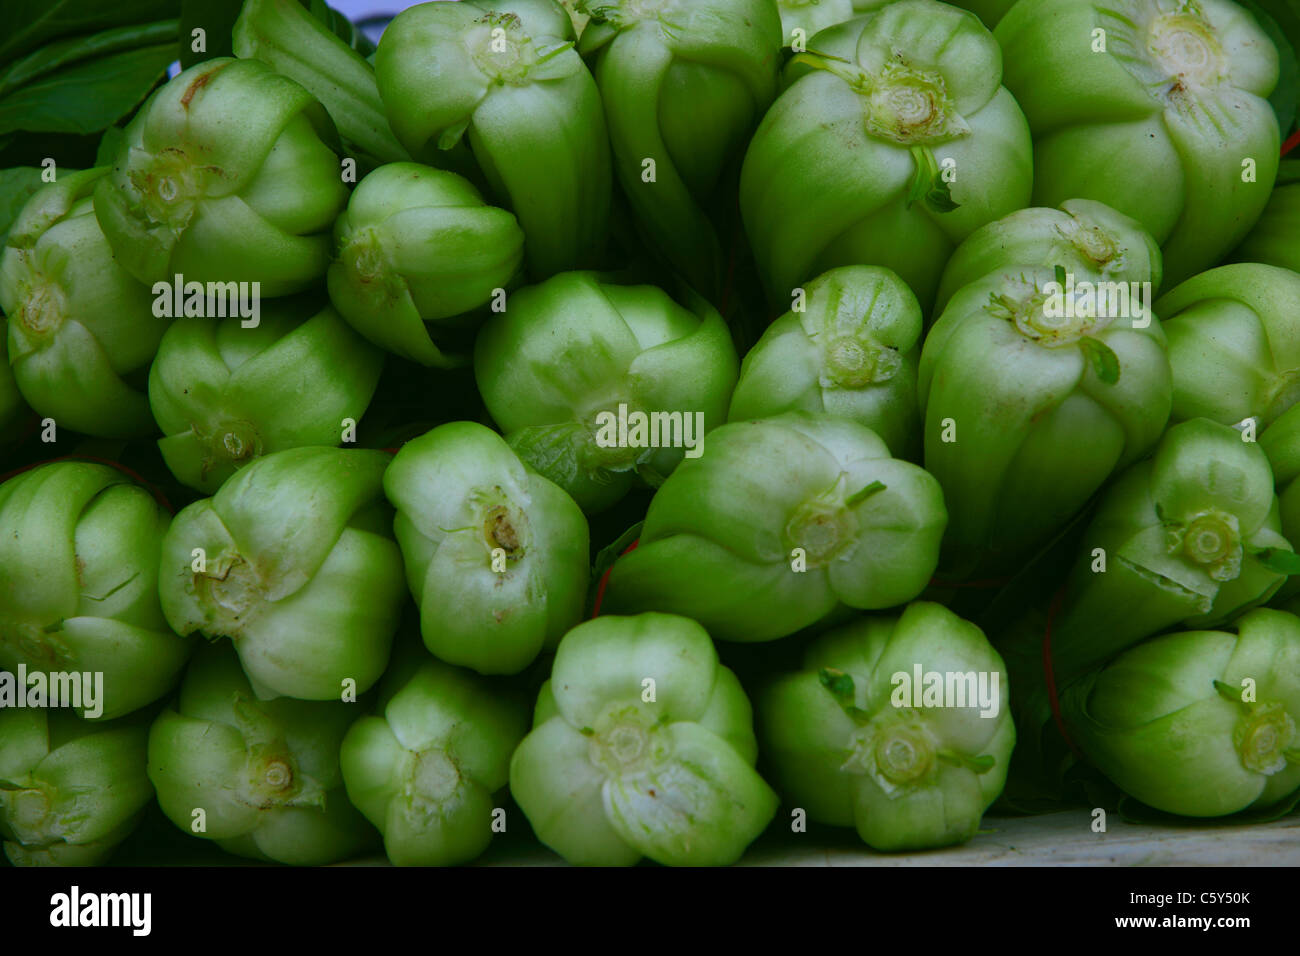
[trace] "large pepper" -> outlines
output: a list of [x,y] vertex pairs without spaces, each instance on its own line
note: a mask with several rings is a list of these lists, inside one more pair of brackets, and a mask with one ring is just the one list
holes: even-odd
[[703,866],[733,864],[766,826],[777,808],[777,797],[754,769],[757,751],[750,704],[736,676],[720,663],[707,633],[694,621],[667,614],[645,614],[628,618],[599,618],[574,628],[560,644],[551,676],[539,693],[532,730],[515,751],[510,768],[511,791],[541,840],[573,864],[630,866],[644,856],[667,865]]
[[165,434],[158,445],[171,472],[185,485],[210,495],[238,469],[265,454],[303,445],[336,446],[362,417],[376,388],[383,363],[383,354],[363,341],[330,307],[315,312],[301,303],[268,305],[253,328],[237,316],[219,320],[185,317],[174,323],[164,337],[150,371],[149,388],[152,411]]
[[868,266],[848,266],[829,271],[810,282],[797,296],[793,308],[770,325],[743,361],[729,410],[729,421],[769,417],[791,410],[827,413],[855,421],[872,429],[884,440],[895,457],[918,460],[921,434],[916,382],[923,323],[920,308],[910,289],[890,270]]
[[1171,378],[1163,330],[1146,305],[1085,284],[1062,288],[1053,269],[1027,268],[991,274],[954,294],[924,343],[919,368],[919,390],[925,409],[925,466],[941,483],[950,516],[943,566],[945,576],[964,577],[976,571],[993,575],[1010,570],[1059,531],[1115,470],[1146,454],[1163,432],[1170,410]]
[[342,741],[340,760],[344,781],[353,804],[382,832],[388,860],[399,866],[455,865],[473,860],[487,848],[494,831],[495,796],[508,782],[510,756],[527,730],[527,710],[474,676],[432,660],[416,645],[416,654],[394,665],[382,686],[377,713],[357,719]]
[[1030,135],[1018,105],[1001,83],[1001,55],[992,35],[972,15],[932,0],[903,0],[818,34],[815,53],[796,58],[786,72],[789,85],[764,118],[747,150],[740,186],[741,207],[754,253],[772,302],[786,302],[794,287],[835,266],[865,263],[888,267],[903,277],[928,312],[943,268],[956,245],[977,228],[1028,204],[1031,178]]
[[581,617],[589,576],[589,534],[585,517],[564,491],[526,466],[496,432],[472,422],[455,422],[438,427],[402,447],[384,475],[384,489],[397,511],[393,526],[405,560],[406,581],[420,609],[421,631],[429,651],[446,661],[489,674],[515,673],[526,667],[545,648],[552,648]]
[[338,135],[324,107],[301,86],[258,60],[215,58],[190,67],[153,94],[132,120],[113,159],[111,174],[98,182],[94,211],[120,265],[142,282],[172,281],[178,273],[187,282],[259,282],[261,296],[283,295],[310,287],[325,271],[330,255],[330,228],[348,198],[335,149]]
[[504,312],[492,316],[480,332],[475,347],[475,376],[484,403],[516,452],[536,470],[566,490],[589,513],[600,511],[622,498],[640,476],[656,486],[688,455],[697,456],[706,432],[723,422],[739,364],[728,329],[716,311],[697,296],[686,309],[654,286],[618,286],[590,273],[566,273],[512,295]]
[[146,744],[149,725],[140,715],[113,722],[85,721],[60,710],[0,708],[0,831],[6,856],[16,866],[92,866],[104,863],[119,843],[132,832],[154,795],[146,772]]
[[150,290],[124,271],[94,217],[91,194],[108,172],[106,168],[64,174],[34,194],[13,223],[0,262],[0,308],[8,315],[8,360],[15,384],[33,409],[66,428],[101,437],[121,438],[149,435],[155,428],[141,381],[169,322],[154,315]]
[[1061,710],[1070,736],[1092,762],[1125,792],[1160,810],[1192,817],[1218,817],[1249,809],[1266,809],[1293,795],[1300,786],[1300,620],[1284,612],[1260,609],[1243,616],[1233,632],[1191,631],[1156,637],[1134,648],[1063,692]]
[[361,181],[335,225],[336,258],[329,267],[327,278],[331,301],[348,323],[369,340],[387,350],[432,367],[463,364],[465,358],[447,354],[436,340],[469,324],[462,314],[486,305],[498,288],[504,288],[515,277],[523,258],[524,235],[512,213],[487,205],[473,185],[458,175],[413,163],[393,163],[378,168]]
[[280,695],[315,700],[336,700],[371,688],[386,668],[404,597],[401,554],[391,535],[391,513],[382,497],[382,477],[389,460],[385,452],[301,446],[268,455],[241,469],[211,497],[194,503],[178,514],[163,542],[159,592],[168,621],[180,633],[230,638],[257,694],[268,698]]
[[164,709],[148,732],[148,772],[164,814],[179,828],[197,837],[216,841],[223,849],[241,856],[293,865],[322,865],[351,857],[375,843],[375,833],[346,797],[338,753],[346,731],[360,713],[357,703],[258,699],[230,646],[221,644],[202,647],[187,672],[174,708]]
[[1002,48],[1005,81],[1026,115],[1034,135],[1034,204],[1052,207],[1071,197],[1099,200],[1140,221],[1163,247],[1166,282],[1179,282],[1219,261],[1246,234],[1267,203],[1279,163],[1279,124],[1267,100],[1279,77],[1275,45],[1244,8],[1227,0],[1024,0],[1007,12],[995,30]]
[[170,517],[151,494],[123,474],[100,464],[67,461],[48,464],[17,475],[0,486],[0,668],[13,672],[103,675],[101,699],[77,709],[83,716],[113,718],[135,710],[158,699],[176,684],[192,646],[169,629],[159,602],[159,551]]
[[1194,277],[1165,293],[1154,305],[1164,324],[1173,379],[1172,419],[1178,421],[1202,416],[1226,424],[1239,424],[1250,418],[1263,429],[1300,399],[1300,323],[1297,319],[1297,305],[1300,301],[1300,274],[1272,265],[1241,263],[1219,267]]
[[757,122],[775,97],[782,39],[779,13],[772,0],[587,0],[583,7],[592,17],[583,32],[579,49],[592,61],[608,121],[615,171],[644,240],[701,294],[720,304],[724,260],[717,227],[733,210],[715,197],[735,187],[725,185]]
[[528,268],[537,280],[563,270],[591,266],[607,230],[611,190],[609,150],[597,86],[574,48],[574,34],[567,13],[553,0],[499,0],[463,3],[421,3],[402,12],[386,27],[375,56],[376,79],[391,125],[401,143],[415,156],[455,147],[464,137],[497,199],[514,211],[525,234]]
[[916,601],[895,617],[866,616],[818,637],[804,652],[802,670],[776,677],[757,697],[760,733],[779,790],[791,805],[805,809],[811,820],[855,829],[866,843],[878,850],[916,850],[966,842],[976,833],[983,813],[1002,791],[1016,735],[1009,711],[1005,667],[979,628],[937,604]]
[[941,490],[929,473],[914,465],[891,458],[883,441],[863,425],[822,414],[790,412],[765,420],[727,424],[710,434],[704,456],[684,462],[652,498],[637,548],[614,563],[604,600],[612,613],[660,610],[696,618],[717,640],[766,641],[792,634],[844,606],[878,610],[907,602],[928,586],[947,519]]

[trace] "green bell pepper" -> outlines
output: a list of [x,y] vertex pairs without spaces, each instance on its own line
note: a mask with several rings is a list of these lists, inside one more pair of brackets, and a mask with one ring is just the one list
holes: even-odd
[[480,332],[475,347],[475,378],[487,409],[521,458],[571,495],[588,514],[600,511],[620,500],[640,477],[657,486],[687,455],[698,456],[708,430],[724,422],[739,363],[728,329],[716,311],[697,296],[686,309],[653,286],[619,286],[590,273],[566,273],[512,295],[505,310],[491,317]]
[[166,435],[158,445],[171,472],[185,485],[211,495],[238,469],[265,454],[303,445],[337,446],[365,412],[379,380],[384,357],[349,328],[332,308],[314,311],[301,303],[269,304],[256,327],[246,327],[238,316],[221,320],[187,317],[176,320],[162,340],[148,378],[151,411]]
[[709,635],[694,621],[667,614],[645,614],[627,618],[602,617],[579,625],[566,635],[558,648],[551,676],[539,693],[532,730],[515,751],[510,764],[510,789],[540,839],[571,863],[587,865],[631,865],[643,857],[675,866],[725,865],[735,862],[774,816],[778,798],[754,769],[757,751],[750,704],[736,676],[719,662]]
[[81,720],[62,710],[4,709],[0,711],[0,831],[6,857],[16,866],[91,866],[104,864],[118,844],[132,832],[154,794],[145,770],[148,723],[138,716],[110,722]]
[[660,610],[695,618],[718,640],[766,642],[814,624],[838,608],[883,609],[914,599],[928,584],[936,565],[947,516],[939,485],[929,473],[912,464],[891,458],[883,441],[865,426],[826,415],[792,411],[766,420],[728,424],[710,434],[708,455],[683,462],[652,499],[637,548],[616,561],[611,572],[604,601],[613,614]]
[[394,132],[413,156],[427,155],[431,149],[450,150],[465,138],[496,199],[514,211],[524,232],[529,272],[538,280],[563,270],[592,266],[607,232],[611,194],[609,147],[597,87],[574,47],[574,34],[568,15],[554,0],[495,0],[463,3],[422,3],[404,10],[386,27],[375,56],[376,80]]
[[397,511],[393,527],[405,561],[406,581],[420,609],[421,632],[428,650],[443,660],[489,674],[511,674],[524,669],[545,648],[552,648],[581,617],[589,579],[589,534],[585,517],[564,491],[527,467],[496,432],[470,421],[445,424],[403,445],[383,476],[384,490]]
[[102,692],[94,705],[78,708],[83,716],[108,719],[129,713],[156,700],[175,686],[193,643],[177,636],[168,626],[159,603],[159,553],[171,517],[146,490],[121,473],[99,464],[63,460],[18,474],[0,485],[0,668],[16,673],[21,666],[30,674],[102,674]]
[[1300,789],[1300,737],[1295,724],[1300,712],[1300,620],[1284,612],[1260,609],[1243,616],[1233,632],[1193,631],[1156,637],[1129,650],[1063,693],[1061,707],[1068,732],[1090,761],[1126,792],[1157,809],[1190,817],[1213,817],[1274,805]]
[[393,163],[379,168],[362,179],[335,225],[337,256],[326,273],[331,301],[348,323],[374,344],[425,365],[447,367],[464,361],[444,353],[429,332],[467,324],[460,315],[487,304],[496,289],[509,285],[522,264],[524,237],[512,213],[487,205],[472,184],[456,174],[413,163]]
[[295,865],[321,865],[349,858],[375,843],[374,832],[346,797],[338,755],[345,733],[358,714],[357,707],[341,701],[313,702],[289,699],[259,700],[232,650],[225,643],[203,646],[187,671],[176,705],[161,712],[148,735],[148,772],[164,814],[179,828],[240,856]]
[[64,174],[32,195],[12,225],[0,262],[0,308],[8,315],[7,349],[14,382],[32,408],[68,429],[106,438],[140,437],[155,432],[146,397],[137,380],[154,356],[169,320],[154,316],[150,292],[121,267],[94,216],[91,195],[109,171],[103,168]]
[[348,199],[336,153],[337,133],[323,106],[299,84],[256,59],[213,58],[190,67],[154,93],[127,126],[110,174],[97,184],[94,201],[96,215],[120,265],[142,282],[172,281],[179,274],[188,282],[259,282],[261,295],[270,297],[300,291],[316,283],[329,262],[331,226]]
[[740,184],[740,202],[748,234],[772,303],[786,301],[794,287],[835,266],[868,263],[893,269],[910,286],[927,313],[932,303],[941,271],[956,245],[977,228],[1029,204],[1031,173],[1030,132],[1018,105],[1001,83],[1001,55],[992,35],[970,14],[931,0],[902,0],[818,34],[815,54],[796,57],[787,70],[787,88],[763,119],[748,148]]
[[344,737],[340,753],[342,773],[350,801],[382,832],[388,860],[399,866],[444,866],[468,862],[479,856],[490,843],[494,827],[494,796],[508,781],[510,756],[528,729],[527,712],[476,677],[428,658],[420,648],[416,651],[423,660],[395,664],[383,682],[376,714],[359,718]]
[[1168,340],[1168,353],[1173,375],[1173,421],[1202,417],[1234,425],[1253,418],[1259,427],[1266,427],[1300,398],[1300,325],[1295,318],[1300,297],[1300,274],[1271,265],[1239,263],[1216,268],[1191,278],[1164,294],[1156,303]]
[[933,314],[941,315],[948,302],[959,289],[992,273],[1031,267],[1064,268],[1067,274],[1097,282],[1150,283],[1145,305],[1151,307],[1162,280],[1162,259],[1158,245],[1139,223],[1101,203],[1082,198],[1064,201],[1058,209],[1034,208],[1018,210],[975,231],[956,249],[943,272]]
[[805,649],[801,671],[776,677],[756,698],[762,748],[774,769],[774,782],[788,803],[805,809],[811,821],[856,828],[863,841],[877,850],[919,850],[966,842],[976,833],[983,813],[1002,791],[1016,734],[1006,702],[1005,666],[978,628],[937,604],[915,601],[894,617],[865,616],[818,637]]
[[732,173],[758,121],[775,98],[783,35],[778,10],[772,0],[587,0],[581,7],[592,16],[579,41],[582,55],[592,62],[608,124],[615,172],[644,242],[704,296],[720,305],[724,259],[716,223],[735,214],[717,195],[734,189]]
[[1162,434],[1169,415],[1172,385],[1164,333],[1150,311],[1101,290],[1090,300],[1084,285],[1063,289],[1051,269],[1029,267],[988,275],[955,293],[923,344],[919,370],[919,389],[925,416],[925,466],[941,483],[951,518],[942,566],[944,576],[956,578],[1011,570],[1059,531],[1115,471],[1148,452]]
[[[1295,481],[1300,475],[1300,403],[1283,413],[1258,436],[1259,445],[1267,456],[1271,467],[1278,500],[1278,508],[1281,534],[1289,542],[1300,543],[1300,482]],[[1280,587],[1273,599],[1274,606],[1282,606],[1300,594],[1300,576],[1292,576]]]
[[1267,100],[1278,80],[1278,57],[1274,45],[1247,10],[1227,0],[1118,0],[1023,0],[1006,13],[994,31],[1002,49],[1005,81],[1024,111],[1034,135],[1033,204],[1050,207],[1072,198],[1095,199],[1139,221],[1162,246],[1166,282],[1179,282],[1215,264],[1244,237],[1265,207],[1277,173],[1280,136],[1277,119]]
[[916,383],[923,324],[920,307],[908,286],[890,270],[869,266],[848,266],[834,269],[813,280],[797,297],[792,309],[771,324],[743,361],[728,415],[730,421],[770,417],[792,410],[827,413],[857,422],[877,432],[897,458],[919,459],[921,430]]
[[168,622],[180,633],[230,638],[259,697],[289,696],[311,700],[335,700],[370,689],[386,668],[403,601],[401,554],[391,535],[391,512],[382,496],[382,480],[389,456],[379,451],[300,446],[264,456],[238,471],[212,496],[180,511],[163,541],[159,593]]

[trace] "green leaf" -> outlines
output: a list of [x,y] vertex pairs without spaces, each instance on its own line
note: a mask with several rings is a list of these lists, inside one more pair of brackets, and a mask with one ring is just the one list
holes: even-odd
[[125,131],[120,126],[110,126],[103,132],[96,154],[95,166],[101,166],[111,165],[125,137]]
[[89,36],[57,41],[14,63],[0,75],[0,134],[18,130],[58,133],[97,133],[130,113],[166,75],[167,67],[174,60],[177,21],[164,22],[120,28]]
[[[212,58],[233,56],[232,29],[241,9],[243,0],[181,0],[179,59],[183,69]],[[195,30],[203,30],[204,50],[200,51],[193,50]]]
[[[43,0],[43,2],[12,2],[0,4],[0,67],[54,40],[76,35],[87,35],[129,24],[150,23],[179,17],[181,13],[181,0]],[[209,6],[214,0],[203,0]]]
[[1120,366],[1118,358],[1110,348],[1100,340],[1092,337],[1085,336],[1079,340],[1080,347],[1084,354],[1085,358],[1091,365],[1095,374],[1104,384],[1115,384],[1120,378]]

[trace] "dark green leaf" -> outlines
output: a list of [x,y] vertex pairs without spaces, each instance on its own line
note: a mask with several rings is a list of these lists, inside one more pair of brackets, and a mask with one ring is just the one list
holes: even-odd
[[[180,17],[181,0],[42,0],[42,2],[11,2],[0,4],[0,67],[54,40],[76,35],[86,35],[129,24],[149,23]],[[214,0],[203,0],[209,6]]]
[[[212,58],[233,56],[231,32],[242,6],[242,0],[181,0],[179,59],[182,67],[186,68]],[[203,30],[205,50],[200,51],[193,50],[195,29]]]
[[172,62],[175,50],[174,41],[158,45],[141,47],[82,62],[68,68],[47,73],[4,96],[0,101],[0,133],[18,130],[59,133],[97,133],[128,114],[144,99],[156,83],[165,76],[168,64]]

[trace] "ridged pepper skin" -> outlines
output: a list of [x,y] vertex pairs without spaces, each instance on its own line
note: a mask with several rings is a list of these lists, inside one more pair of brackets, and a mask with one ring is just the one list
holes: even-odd
[[153,315],[151,292],[120,266],[93,213],[92,193],[109,171],[105,168],[63,174],[34,193],[15,220],[0,259],[0,307],[7,316],[7,350],[14,383],[32,409],[63,427],[102,438],[142,437],[155,431],[147,400],[138,379],[153,357],[169,321]]
[[941,483],[950,516],[942,570],[953,578],[1011,570],[1060,530],[1112,473],[1151,450],[1168,421],[1172,386],[1164,335],[1157,317],[1105,292],[1092,301],[1061,293],[1053,269],[1027,268],[992,274],[956,292],[924,341],[919,368],[919,389],[925,417],[925,466]]
[[1192,278],[1165,293],[1156,303],[1168,340],[1168,353],[1173,375],[1172,421],[1204,417],[1227,425],[1255,419],[1257,427],[1265,428],[1300,399],[1300,321],[1297,317],[1297,304],[1300,300],[1300,274],[1284,268],[1257,263],[1238,263],[1215,268]]
[[934,571],[947,517],[938,482],[918,466],[891,458],[883,441],[867,427],[823,414],[791,412],[768,419],[728,424],[711,433],[705,455],[682,464],[652,498],[637,547],[613,564],[604,603],[612,614],[656,610],[693,617],[716,639],[745,642],[775,640],[815,623],[838,608],[881,609],[911,601],[927,586]]
[[0,668],[16,674],[21,665],[29,672],[103,674],[102,697],[92,718],[110,719],[129,713],[160,698],[174,686],[191,651],[191,643],[171,631],[163,615],[158,595],[160,546],[171,518],[154,497],[124,474],[103,465],[71,460],[43,465],[10,478],[0,486]]
[[551,676],[539,693],[532,730],[512,755],[510,789],[540,840],[573,864],[605,866],[632,865],[643,857],[672,866],[714,866],[734,863],[772,819],[779,801],[754,768],[757,753],[751,706],[736,676],[720,663],[708,634],[694,621],[673,615],[644,614],[633,617],[601,617],[573,628],[560,643]]
[[376,843],[374,831],[347,799],[339,762],[340,745],[350,724],[361,714],[359,703],[313,702],[283,698],[265,701],[255,694],[233,650],[223,642],[201,648],[187,672],[176,704],[161,713],[148,731],[148,772],[163,812],[178,828],[196,837],[212,840],[228,852],[249,858],[301,866],[325,865],[352,857]]
[[256,327],[245,327],[239,316],[219,320],[191,317],[180,318],[167,330],[150,371],[149,390],[152,413],[165,434],[158,446],[170,470],[181,483],[211,496],[239,468],[266,454],[298,446],[336,446],[343,441],[346,420],[360,421],[377,386],[384,355],[362,339],[329,307],[315,311],[300,304],[267,303]]
[[729,410],[730,422],[770,417],[792,410],[823,412],[863,424],[881,436],[894,456],[918,461],[920,453],[920,419],[916,383],[923,323],[920,307],[910,289],[890,270],[868,266],[848,266],[828,271],[807,284],[791,310],[772,323],[744,359]]
[[[708,430],[724,422],[739,363],[729,331],[717,312],[701,298],[693,295],[687,309],[654,286],[619,286],[591,273],[566,273],[511,295],[505,311],[491,316],[477,337],[474,363],[477,386],[490,413],[520,458],[568,492],[588,514],[603,510],[621,499],[639,478],[657,486],[684,459],[686,439],[702,443]],[[621,404],[628,414],[675,415],[666,427],[637,440],[629,428],[626,442],[604,425],[619,418]]]
[[211,497],[193,503],[178,514],[163,542],[159,590],[166,619],[180,633],[230,638],[259,697],[285,696],[324,702],[369,689],[385,670],[404,599],[401,555],[391,533],[391,512],[382,496],[382,477],[390,458],[382,451],[301,446],[267,455],[238,471]]
[[[1008,706],[1006,673],[1002,661],[978,628],[937,604],[916,601],[896,616],[865,616],[817,637],[804,652],[802,670],[774,677],[756,697],[761,747],[774,769],[774,783],[788,805],[805,809],[812,821],[855,828],[865,843],[882,851],[922,850],[966,842],[976,833],[983,813],[1002,791],[1016,737]],[[939,675],[939,688],[960,687],[961,702],[928,692],[929,675]],[[924,683],[913,686],[918,672]]]
[[0,834],[8,860],[16,866],[96,866],[106,862],[118,844],[131,833],[155,793],[146,774],[146,744],[149,724],[139,716],[113,721],[84,721],[61,709],[0,709]]
[[1135,647],[1063,692],[1061,710],[1069,733],[1088,759],[1128,794],[1159,810],[1191,817],[1216,817],[1277,804],[1300,788],[1300,737],[1296,722],[1300,715],[1300,620],[1284,612],[1259,608],[1242,617],[1232,631],[1191,631],[1157,637]]
[[1001,84],[1002,58],[993,36],[970,14],[934,0],[903,0],[818,34],[814,54],[795,59],[785,73],[788,86],[763,119],[748,148],[740,183],[740,206],[756,260],[773,303],[787,302],[793,288],[833,267],[864,263],[892,268],[911,288],[928,313],[943,267],[957,244],[980,226],[1028,205],[1032,174],[1029,130],[1015,100]]
[[1067,274],[1102,282],[1150,283],[1151,295],[1158,293],[1162,279],[1162,259],[1158,245],[1137,221],[1121,214],[1102,203],[1084,199],[1073,199],[1063,202],[1059,209],[1024,208],[976,230],[956,249],[943,272],[933,314],[941,315],[949,300],[959,289],[994,272],[1013,272],[1027,267],[1064,268]]
[[[15,380],[12,368],[4,354],[0,354],[0,448],[4,447],[16,434],[16,429],[20,419],[29,411]],[[0,342],[6,343],[6,354],[8,337],[6,319],[0,315]]]
[[179,273],[188,282],[259,282],[261,295],[270,297],[300,291],[314,284],[325,272],[330,252],[330,227],[348,199],[336,153],[337,133],[323,106],[300,85],[255,59],[213,58],[187,69],[154,93],[128,125],[109,174],[95,187],[95,213],[119,263],[141,282],[171,281]]
[[430,659],[416,644],[419,660],[394,664],[383,683],[377,712],[357,719],[343,740],[339,757],[349,799],[383,833],[386,855],[397,866],[450,866],[468,862],[479,856],[492,840],[496,795],[508,782],[510,756],[528,729],[527,706],[504,697],[480,678]]
[[772,0],[591,0],[585,5],[592,18],[583,31],[579,49],[593,66],[608,124],[615,172],[645,243],[710,301],[720,302],[725,260],[716,225],[719,216],[732,214],[718,199],[739,159],[754,128],[776,95],[782,36],[779,12]]
[[464,327],[469,320],[460,316],[487,304],[497,289],[506,287],[519,271],[523,257],[524,236],[513,214],[486,204],[475,186],[456,174],[413,163],[393,163],[378,168],[361,180],[335,226],[336,255],[326,277],[332,304],[354,329],[378,346],[425,365],[443,367],[464,364],[465,358],[444,352],[437,343],[439,332]]
[[1280,165],[1277,184],[1263,212],[1247,236],[1231,255],[1235,261],[1265,263],[1300,272],[1300,179],[1300,160],[1283,160]]
[[564,633],[581,619],[589,578],[589,533],[585,516],[564,491],[528,467],[495,432],[471,421],[443,425],[403,445],[384,475],[384,490],[396,510],[394,530],[405,560],[406,582],[420,609],[421,630],[427,649],[442,660],[488,674],[513,674],[527,667],[545,648],[554,648]]
[[1244,237],[1265,207],[1277,173],[1280,137],[1277,120],[1267,100],[1279,78],[1276,47],[1245,9],[1227,0],[1125,0],[1027,0],[1006,13],[994,31],[1003,50],[1004,80],[1024,111],[1034,135],[1034,205],[1055,206],[1068,198],[1092,198],[1140,221],[1162,246],[1166,283],[1177,283],[1215,264]]
[[597,85],[574,47],[574,33],[567,13],[553,0],[501,0],[465,3],[422,3],[402,11],[386,28],[375,55],[376,80],[391,124],[400,142],[416,157],[467,141],[495,199],[513,211],[525,235],[528,270],[537,280],[567,269],[592,267],[607,231],[612,188],[608,140]]

